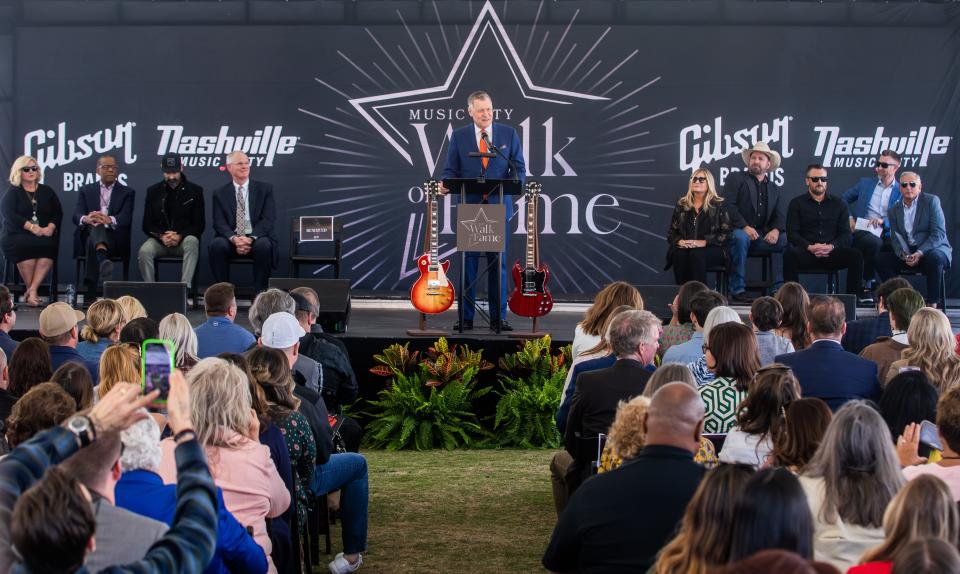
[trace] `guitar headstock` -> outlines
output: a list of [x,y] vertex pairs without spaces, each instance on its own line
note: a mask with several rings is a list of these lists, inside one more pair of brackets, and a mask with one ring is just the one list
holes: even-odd
[[542,184],[536,181],[528,181],[525,185],[525,195],[528,201],[534,200],[538,197],[541,192],[542,188]]
[[426,195],[427,200],[430,201],[434,200],[440,192],[441,182],[431,179],[423,184],[423,188]]

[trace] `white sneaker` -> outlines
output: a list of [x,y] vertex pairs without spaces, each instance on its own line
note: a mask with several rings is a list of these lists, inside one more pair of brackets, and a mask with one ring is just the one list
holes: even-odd
[[329,569],[332,574],[345,574],[357,571],[362,564],[362,555],[359,555],[357,562],[352,564],[344,557],[344,553],[340,552],[336,556],[328,565]]

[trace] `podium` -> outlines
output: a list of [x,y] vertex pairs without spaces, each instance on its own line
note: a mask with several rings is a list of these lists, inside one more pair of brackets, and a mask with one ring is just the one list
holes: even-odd
[[[466,284],[466,258],[468,252],[496,253],[496,287],[493,293],[488,293],[488,301],[495,302],[498,317],[494,331],[500,334],[500,323],[506,317],[499,317],[502,281],[502,258],[506,243],[508,206],[503,203],[504,196],[520,193],[523,189],[519,179],[495,179],[482,177],[476,178],[443,180],[445,187],[453,192],[459,193],[460,199],[457,209],[457,248],[460,253],[460,277],[458,295],[458,313],[459,333],[463,332],[465,303],[473,306],[490,323],[493,310],[488,314],[477,306],[476,298],[465,295],[468,289],[473,291],[480,276],[479,270],[473,282]],[[499,203],[489,203],[490,196],[498,197]],[[485,268],[488,275],[491,271],[489,262]]]

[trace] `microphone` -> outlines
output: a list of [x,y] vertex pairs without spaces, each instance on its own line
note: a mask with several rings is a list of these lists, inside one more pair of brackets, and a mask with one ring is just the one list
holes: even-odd
[[517,167],[513,160],[505,154],[491,142],[486,131],[481,131],[481,138],[486,142],[488,150],[492,149],[494,153],[504,158],[508,163],[514,174],[513,182],[519,182],[519,175]]

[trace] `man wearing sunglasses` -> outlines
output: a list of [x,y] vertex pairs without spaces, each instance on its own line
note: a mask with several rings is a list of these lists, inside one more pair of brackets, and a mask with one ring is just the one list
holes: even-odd
[[817,163],[807,167],[806,175],[807,193],[796,197],[789,204],[787,216],[787,234],[789,245],[784,254],[784,280],[797,282],[801,271],[822,269],[847,270],[846,292],[861,297],[860,289],[863,269],[862,253],[851,246],[851,231],[848,223],[849,211],[846,203],[839,198],[826,193],[828,176],[825,168]]
[[[769,173],[778,170],[782,158],[764,142],[758,142],[741,154],[747,169],[730,174],[724,183],[723,194],[734,230],[731,235],[730,248],[731,265],[729,287],[732,301],[748,304],[753,300],[745,294],[745,271],[748,252],[763,253],[782,253],[787,242],[784,233],[786,226],[786,201],[777,184],[770,180]],[[782,283],[782,274],[778,271],[775,283]]]
[[[896,176],[901,162],[899,154],[892,150],[882,150],[875,164],[876,177],[861,178],[857,184],[843,193],[842,198],[850,207],[850,227],[853,234],[852,245],[862,253],[864,265],[864,280],[868,285],[874,280],[877,260],[881,250],[889,250],[889,222],[887,218],[888,210],[901,198],[901,191]],[[867,230],[855,230],[856,219],[867,219],[872,229],[881,230],[880,236]]]
[[945,227],[945,217],[938,196],[922,193],[922,184],[920,176],[913,172],[903,172],[900,177],[899,186],[903,197],[888,211],[888,216],[893,253],[881,253],[878,270],[882,279],[887,279],[896,276],[901,269],[918,269],[923,271],[927,283],[926,300],[928,304],[943,304],[940,297],[943,270],[950,267],[952,262],[952,248],[948,240]]

